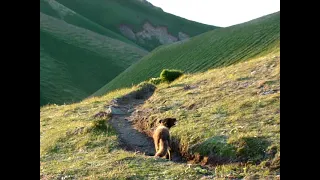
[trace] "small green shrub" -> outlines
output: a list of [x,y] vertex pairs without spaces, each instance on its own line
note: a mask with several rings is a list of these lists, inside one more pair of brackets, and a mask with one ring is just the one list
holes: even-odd
[[167,82],[171,82],[178,78],[182,75],[183,75],[183,72],[179,70],[174,70],[164,69],[160,74],[160,79],[163,81]]
[[151,86],[155,86],[154,85],[146,81],[142,81],[144,82],[140,82],[137,86],[137,90],[139,90],[151,87]]
[[145,82],[143,82],[139,84],[138,84],[137,88],[138,87],[136,91],[138,93],[146,93],[153,92],[156,88],[157,87],[153,84],[148,82],[143,81]]
[[105,131],[107,128],[105,120],[106,121],[105,119],[98,119],[93,121],[92,122],[91,129],[95,131]]
[[141,83],[137,85],[137,91],[136,89],[133,93],[132,91],[132,95],[134,95],[136,99],[142,99],[147,95],[152,92],[154,92],[154,91],[156,88],[154,84],[144,81],[142,82]]
[[162,81],[163,80],[159,77],[157,78],[152,78],[148,81],[151,83],[155,85],[157,85],[161,83]]

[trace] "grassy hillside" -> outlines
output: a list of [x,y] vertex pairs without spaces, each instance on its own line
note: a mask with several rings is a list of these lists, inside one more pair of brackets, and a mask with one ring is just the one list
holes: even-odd
[[[180,151],[182,155],[196,162],[209,163],[219,163],[228,164],[224,167],[221,167],[225,172],[239,175],[244,173],[243,167],[238,164],[229,164],[225,162],[246,162],[248,167],[253,173],[257,173],[261,178],[271,174],[275,175],[280,172],[280,57],[279,53],[275,53],[248,61],[222,68],[215,69],[202,73],[185,75],[170,84],[160,84],[152,97],[144,104],[140,107],[136,109],[136,114],[131,118],[139,129],[147,134],[151,135],[156,120],[165,117],[174,117],[178,119],[178,125],[170,131],[172,136],[176,150]],[[197,154],[200,155],[197,159]]]
[[[193,22],[165,13],[159,8],[153,6],[147,2],[136,0],[123,1],[107,0],[94,0],[90,1],[78,0],[72,1],[40,0],[40,106],[49,103],[53,103],[62,104],[80,100],[96,91],[136,61],[148,53],[145,49],[152,49],[164,43],[174,42],[182,38],[195,35],[215,28],[215,27]],[[142,30],[144,31],[138,35],[134,35],[135,39],[129,38],[128,33],[137,33]],[[149,26],[145,29],[145,22],[150,22],[155,28]],[[170,28],[168,33],[165,26]],[[126,29],[122,30],[124,25],[126,25]],[[175,38],[169,33],[174,33]],[[131,27],[134,32],[131,32]]]
[[[108,125],[97,126],[95,122],[101,121],[101,119],[94,119],[93,115],[104,109],[104,105],[109,102],[114,98],[128,93],[132,89],[125,89],[119,92],[111,93],[101,98],[95,98],[70,105],[63,105],[59,106],[55,105],[45,106],[40,109],[40,179],[54,179],[58,178],[85,179],[125,179],[129,178],[134,179],[143,179],[147,177],[156,179],[159,178],[178,178],[176,176],[194,179],[197,179],[203,175],[197,171],[202,168],[190,168],[185,164],[178,164],[164,160],[156,160],[138,153],[134,153],[122,150],[119,146],[119,140],[117,135],[113,129]],[[158,169],[163,169],[160,173]]]
[[128,87],[132,85],[153,77],[158,77],[162,69],[169,68],[179,69],[189,73],[205,71],[211,68],[226,66],[232,64],[255,57],[274,50],[280,45],[280,12],[278,12],[244,23],[225,28],[220,28],[194,37],[186,41],[159,47],[130,67],[107,84],[95,93],[93,95],[102,95],[108,91],[124,87]]
[[138,38],[131,38],[121,31],[121,25],[126,25],[130,30],[129,34],[136,33],[143,30],[143,27],[146,22],[150,22],[155,27],[161,26],[162,27],[168,28],[168,32],[163,31],[162,35],[168,36],[171,35],[175,37],[179,37],[179,32],[183,32],[191,37],[216,28],[215,26],[211,26],[191,21],[166,13],[160,9],[142,1],[136,0],[89,0],[91,1],[83,0],[56,0],[58,2],[96,23],[118,34],[121,34],[132,40],[132,41],[150,51],[161,44],[162,44],[157,37],[145,38],[140,39]]
[[68,8],[56,1],[48,0],[40,0],[40,12],[64,21],[70,24],[86,29],[114,39],[117,39],[124,42],[132,45],[137,46],[136,44],[121,35],[114,32],[98,24],[93,22]]
[[79,103],[68,105],[51,105],[40,108],[40,179],[62,178],[91,179],[199,179],[203,177],[219,179],[233,178],[274,179],[280,174],[280,62],[279,48],[277,53],[228,66],[207,71],[202,73],[185,75],[170,84],[160,84],[152,96],[140,107],[135,110],[132,116],[132,120],[138,129],[148,134],[154,126],[157,119],[170,116],[178,118],[178,123],[171,131],[175,146],[186,157],[201,155],[210,158],[193,158],[193,162],[201,161],[205,164],[219,160],[228,159],[218,166],[200,166],[157,160],[144,155],[123,150],[119,145],[118,135],[108,123],[104,125],[104,121],[108,122],[109,118],[96,119],[92,117],[97,113],[105,110],[105,105],[110,103],[112,99],[122,96],[136,89],[137,87],[112,92],[100,97],[89,98]]
[[55,103],[60,104],[80,100],[91,94],[128,67],[134,62],[147,54],[147,51],[119,40],[113,39],[86,29],[73,25],[40,12],[40,106],[49,103]]

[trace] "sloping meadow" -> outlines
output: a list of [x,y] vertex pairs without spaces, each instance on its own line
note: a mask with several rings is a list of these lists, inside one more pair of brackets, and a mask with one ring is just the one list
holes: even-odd
[[[220,170],[228,174],[233,173],[241,176],[246,173],[253,174],[257,171],[259,177],[270,175],[277,175],[280,171],[280,54],[274,54],[233,65],[226,68],[216,69],[194,75],[192,74],[182,76],[177,80],[170,84],[160,84],[152,97],[142,106],[138,110],[132,117],[135,122],[138,129],[150,136],[154,128],[157,124],[156,120],[166,117],[174,117],[178,119],[178,124],[171,129],[174,150],[177,151],[187,159],[196,163],[209,164],[226,164],[235,163],[238,165],[230,165],[229,169],[225,166],[220,166],[227,168]],[[251,171],[239,165],[241,162],[251,167]]]
[[223,68],[210,70],[206,72],[197,74],[186,74],[169,84],[165,83],[159,84],[153,95],[142,106],[137,108],[131,117],[137,129],[149,135],[157,124],[157,120],[166,117],[174,117],[178,119],[178,124],[171,129],[173,151],[177,151],[194,166],[184,163],[176,163],[161,159],[156,160],[152,157],[137,153],[125,151],[119,145],[118,135],[108,123],[109,117],[93,118],[97,113],[106,110],[106,106],[111,100],[126,95],[139,87],[133,87],[112,92],[100,97],[89,98],[79,103],[59,106],[55,105],[48,105],[40,109],[40,173],[41,179],[52,178],[111,179],[199,179],[205,176],[211,178],[241,178],[245,177],[262,178],[275,178],[280,172],[280,55],[277,53],[243,62]]

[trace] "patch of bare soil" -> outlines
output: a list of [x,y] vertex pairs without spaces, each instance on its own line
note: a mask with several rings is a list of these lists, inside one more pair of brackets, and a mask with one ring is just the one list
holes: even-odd
[[108,113],[111,113],[111,119],[108,121],[117,132],[119,136],[120,142],[121,147],[126,150],[131,151],[142,153],[146,155],[153,156],[155,152],[153,141],[151,137],[149,137],[143,133],[139,132],[133,125],[132,121],[129,120],[131,113],[135,111],[135,107],[139,106],[153,94],[155,87],[147,85],[147,86],[124,96],[120,98],[114,99],[108,106]]
[[[141,125],[141,122],[148,123],[149,121],[148,117],[143,116],[144,118],[137,121],[137,117],[139,117],[141,113],[144,115],[148,112],[142,112],[138,110],[140,106],[144,104],[144,102],[154,93],[155,87],[153,86],[147,85],[137,91],[132,92],[122,97],[112,100],[111,104],[107,105],[107,112],[100,112],[95,116],[106,116],[106,114],[111,115],[111,119],[107,122],[117,131],[120,141],[120,145],[123,149],[140,153],[150,156],[152,156],[155,154],[155,150],[153,141],[152,136],[153,130],[143,131],[139,125]],[[172,160],[176,162],[182,162],[182,159],[178,151],[176,152],[172,152]],[[171,149],[177,149],[174,142]]]
[[130,113],[129,113],[125,115],[113,115],[113,116],[109,122],[118,133],[119,135],[121,146],[126,150],[144,153],[146,155],[153,156],[155,153],[154,146],[153,142],[151,138],[143,134],[138,131],[133,127],[132,122],[127,119],[130,115]]

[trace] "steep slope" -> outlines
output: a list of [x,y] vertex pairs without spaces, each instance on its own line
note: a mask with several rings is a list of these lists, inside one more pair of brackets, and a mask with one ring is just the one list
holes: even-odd
[[[239,174],[248,175],[238,164],[228,164],[231,162],[243,162],[249,171],[253,172],[256,171],[258,176],[252,179],[270,179],[265,177],[270,174],[275,175],[280,173],[280,53],[273,53],[266,56],[235,64],[224,68],[213,69],[203,73],[191,74],[183,76],[177,80],[170,84],[160,84],[152,96],[141,107],[137,108],[133,116],[129,119],[135,124],[137,129],[151,136],[157,120],[166,117],[175,117],[178,121],[178,125],[171,129],[172,145],[173,151],[178,151],[185,157],[193,162],[227,164],[225,167],[221,167],[220,172],[215,174],[238,176]],[[219,172],[219,167],[215,169]]]
[[96,99],[85,100],[79,103],[67,105],[55,106],[57,105],[44,106],[40,108],[40,180],[51,179],[93,179],[91,180],[103,179],[176,179],[177,177],[185,179],[199,179],[204,175],[198,171],[203,169],[196,166],[191,167],[185,164],[170,162],[163,159],[156,159],[146,156],[139,152],[132,152],[121,149],[119,136],[116,132],[110,125],[104,123],[111,120],[108,118],[94,118],[95,114],[104,109],[106,104],[111,101],[115,97],[124,95],[132,90],[126,89],[118,92],[110,94],[102,98]]
[[111,38],[71,24],[40,12],[40,106],[49,103],[55,103],[60,104],[80,100],[91,94],[128,67],[134,62],[147,54],[147,51],[119,40]]
[[102,25],[97,24],[82,16],[68,8],[56,1],[50,0],[40,0],[40,12],[41,12],[45,14],[56,18],[64,21],[70,24],[87,29],[89,30],[114,39],[117,39],[126,43],[128,43],[132,45],[137,46],[136,44],[121,35],[114,32],[101,26]]
[[[178,119],[178,124],[171,129],[173,151],[179,151],[188,159],[194,160],[187,163],[176,163],[147,156],[140,153],[127,151],[120,146],[119,135],[109,124],[113,116],[94,118],[99,112],[104,111],[106,106],[120,101],[121,97],[137,89],[137,87],[112,92],[100,97],[94,97],[75,104],[58,106],[51,105],[40,108],[40,179],[47,179],[187,179],[279,179],[280,170],[280,52],[247,61],[201,73],[185,75],[170,84],[159,84],[150,99],[144,100],[143,106],[132,108],[132,100],[123,97],[123,106],[130,107],[125,109],[133,114],[129,119],[134,123],[137,129],[148,134],[156,124],[157,120],[166,117],[174,117]],[[192,164],[201,162],[202,166]]]
[[134,0],[73,0],[74,1],[66,0],[57,0],[58,2],[71,9],[77,13],[98,24],[118,34],[121,34],[142,47],[148,50],[151,50],[162,44],[168,44],[191,37],[216,28],[215,26],[211,26],[191,21],[166,13],[159,8],[155,7],[150,3],[146,1]]
[[108,0],[104,1],[98,0],[86,1],[80,0],[72,1],[40,0],[40,106],[49,103],[67,103],[80,100],[96,91],[128,67],[134,62],[147,54],[146,49],[152,49],[162,44],[167,44],[216,28],[214,27],[193,22],[166,13],[146,1],[135,0],[123,1]]
[[215,28],[215,27],[189,21],[166,13],[146,1],[135,0],[123,1],[108,0],[104,1],[98,0],[86,1],[80,0],[72,1],[40,0],[40,106],[49,103],[67,103],[80,100],[96,91],[136,61],[148,53],[145,49],[152,49],[162,44],[168,44]]
[[220,28],[197,36],[185,41],[159,47],[151,52],[136,63],[131,66],[95,93],[92,95],[101,95],[111,90],[130,86],[139,83],[152,77],[158,77],[162,69],[169,68],[179,69],[189,73],[205,71],[211,68],[225,66],[248,59],[258,56],[273,50],[279,46],[280,42],[280,11],[248,22],[225,28]]

